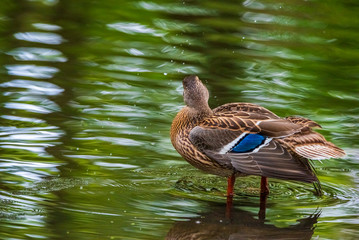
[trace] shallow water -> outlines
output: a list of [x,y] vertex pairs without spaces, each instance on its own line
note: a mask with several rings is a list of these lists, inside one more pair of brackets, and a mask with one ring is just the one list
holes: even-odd
[[[196,234],[204,239],[244,239],[251,238],[275,239],[281,238],[306,239],[355,239],[359,237],[359,164],[359,22],[357,1],[301,1],[250,1],[140,1],[2,0],[0,4],[0,119],[0,185],[0,239],[188,239]],[[255,177],[243,178],[237,181],[232,221],[225,218],[225,179],[201,173],[182,160],[172,147],[169,138],[169,127],[177,111],[183,106],[181,81],[187,74],[197,74],[205,82],[211,93],[210,105],[214,107],[229,102],[250,102],[260,104],[281,116],[299,115],[313,119],[323,126],[322,135],[347,151],[346,158],[314,163],[325,194],[320,197],[315,195],[312,185],[271,179],[265,222],[258,218],[259,204],[258,191],[259,179]]]

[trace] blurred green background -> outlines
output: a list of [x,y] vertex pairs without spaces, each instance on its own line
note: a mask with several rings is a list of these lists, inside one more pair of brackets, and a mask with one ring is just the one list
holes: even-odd
[[[197,234],[198,239],[246,239],[250,238],[263,239],[357,239],[359,219],[359,149],[359,2],[355,0],[281,0],[170,1],[60,0],[1,0],[0,8],[0,239],[165,239],[189,239]],[[188,74],[196,74],[204,81],[211,93],[210,105],[214,107],[229,102],[250,102],[262,105],[280,116],[299,115],[313,119],[323,126],[322,134],[347,152],[346,158],[314,163],[325,194],[321,197],[315,196],[312,185],[270,179],[271,194],[267,201],[267,217],[265,222],[258,221],[259,200],[258,195],[259,177],[248,177],[237,180],[233,221],[229,222],[224,218],[226,179],[204,174],[183,161],[171,145],[169,138],[170,124],[177,111],[183,106],[181,80]]]

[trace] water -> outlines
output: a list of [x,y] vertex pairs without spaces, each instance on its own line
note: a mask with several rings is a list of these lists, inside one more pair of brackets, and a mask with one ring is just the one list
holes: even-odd
[[[250,1],[139,1],[3,0],[0,4],[0,130],[0,202],[0,239],[166,239],[188,239],[190,235],[202,233],[205,239],[252,238],[276,239],[280,237],[298,239],[354,239],[358,238],[359,170],[358,164],[359,154],[359,22],[357,1],[301,1]],[[231,222],[225,216],[225,179],[201,173],[182,160],[172,147],[169,138],[169,127],[176,112],[183,106],[181,80],[187,74],[195,74],[205,81],[211,93],[210,105],[214,107],[229,102],[250,102],[260,104],[281,116],[298,115],[311,118],[323,126],[322,135],[347,151],[346,158],[315,163],[325,194],[321,197],[316,196],[311,185],[271,179],[265,222],[258,218],[259,204],[258,191],[259,179],[255,177],[242,178],[237,183]]]

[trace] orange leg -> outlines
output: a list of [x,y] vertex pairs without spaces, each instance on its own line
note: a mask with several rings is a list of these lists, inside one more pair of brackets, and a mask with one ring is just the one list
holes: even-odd
[[270,191],[269,190],[268,180],[267,177],[261,177],[261,187],[260,194],[263,195],[268,195]]
[[228,178],[227,193],[227,197],[233,197],[234,193],[235,176],[234,174],[233,174],[229,177]]

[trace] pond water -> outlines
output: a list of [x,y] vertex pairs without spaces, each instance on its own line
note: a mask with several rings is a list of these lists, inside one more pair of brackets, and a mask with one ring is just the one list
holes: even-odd
[[[0,185],[0,239],[250,239],[359,239],[359,16],[359,2],[355,0],[303,0],[189,1],[41,0],[1,0],[0,5]],[[326,138],[346,150],[346,158],[314,162],[323,188],[324,196],[315,196],[313,185],[270,179],[271,194],[267,200],[265,220],[258,217],[260,201],[258,195],[259,177],[242,178],[237,181],[231,219],[226,218],[226,179],[202,173],[181,159],[170,143],[169,130],[172,119],[183,105],[181,80],[188,74],[196,74],[206,83],[211,94],[210,105],[214,107],[229,102],[252,102],[266,107],[281,116],[299,115],[313,119],[323,126],[321,132]]]

